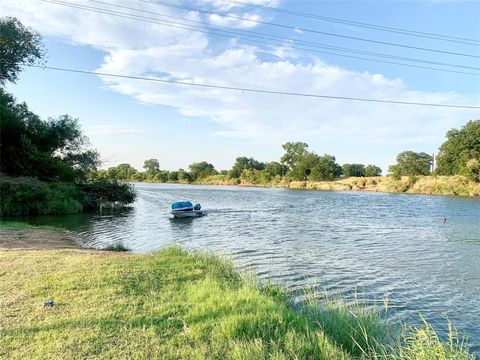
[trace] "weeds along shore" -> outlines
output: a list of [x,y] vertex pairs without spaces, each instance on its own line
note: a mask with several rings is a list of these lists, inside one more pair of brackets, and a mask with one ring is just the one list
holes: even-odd
[[[346,306],[342,301],[318,301],[314,295],[302,307],[293,306],[292,299],[280,286],[269,284],[259,285],[252,276],[241,276],[229,262],[212,255],[188,252],[179,248],[167,248],[149,255],[135,255],[123,252],[101,251],[76,248],[70,245],[38,248],[28,242],[28,237],[35,238],[35,229],[24,229],[27,239],[22,248],[11,246],[0,250],[2,307],[0,319],[0,358],[17,359],[95,358],[138,359],[368,359],[474,359],[452,327],[447,341],[443,343],[428,324],[420,328],[404,329],[386,322],[379,311],[366,308],[360,303]],[[43,302],[54,300],[54,306],[44,307]]]

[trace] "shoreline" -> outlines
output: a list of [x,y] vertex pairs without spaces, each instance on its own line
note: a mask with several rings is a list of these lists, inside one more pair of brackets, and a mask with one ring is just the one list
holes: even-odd
[[256,184],[245,182],[237,182],[230,180],[220,180],[215,176],[212,178],[206,178],[202,180],[189,183],[187,182],[167,182],[165,183],[152,181],[134,182],[131,183],[160,184],[199,185],[224,186],[231,186],[261,188],[278,188],[296,190],[339,191],[368,192],[376,192],[392,194],[435,195],[475,197],[480,197],[480,184],[461,176],[424,176],[413,179],[407,177],[397,180],[387,176],[379,177],[355,177],[345,178],[329,181],[294,181],[263,184]]
[[[403,333],[400,328],[384,321],[379,310],[368,309],[361,303],[346,306],[342,301],[320,300],[314,297],[299,308],[281,286],[271,284],[259,285],[254,278],[242,276],[231,263],[216,256],[174,248],[165,248],[151,254],[130,254],[82,248],[67,231],[39,228],[9,229],[0,227],[0,261],[3,270],[0,291],[6,295],[0,319],[0,357],[37,359],[62,357],[131,358],[147,359],[210,358],[253,359],[274,357],[280,359],[356,359],[367,353],[369,357],[407,360],[419,356],[424,359],[437,358],[423,356],[429,354],[448,359],[474,359],[453,329],[451,342],[441,342],[430,325]],[[53,308],[41,307],[45,300],[54,300]],[[3,236],[9,234],[8,246]]]

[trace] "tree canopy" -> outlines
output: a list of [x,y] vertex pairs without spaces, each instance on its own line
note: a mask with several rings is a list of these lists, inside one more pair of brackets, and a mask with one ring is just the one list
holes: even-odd
[[235,178],[239,178],[244,170],[262,170],[265,168],[265,164],[254,159],[250,157],[251,158],[248,158],[243,156],[241,157],[237,157],[235,162],[232,168],[228,173],[230,177]]
[[99,155],[97,151],[90,149],[88,139],[82,134],[78,120],[68,115],[63,115],[57,118],[50,118],[46,121],[41,120],[37,115],[30,111],[25,103],[17,104],[14,97],[0,88],[0,133],[1,137],[0,148],[2,155],[0,159],[0,168],[3,173],[15,176],[34,176],[44,179],[71,181],[82,178],[85,172],[95,170],[99,163]]
[[41,36],[36,32],[23,25],[18,19],[11,17],[0,18],[0,85],[4,86],[6,82],[15,82],[18,78],[18,76],[22,69],[22,65],[31,65],[40,62],[45,53],[43,45],[41,42]]
[[203,162],[194,163],[189,166],[189,172],[193,180],[200,179],[207,177],[207,176],[217,174],[217,172],[212,164],[205,162],[207,161],[201,161]]
[[368,177],[374,177],[381,176],[382,170],[380,167],[373,165],[367,165],[365,168],[365,176]]
[[366,169],[365,170],[365,165],[361,164],[345,164],[342,166],[343,174],[344,176],[349,177],[364,177]]
[[[473,121],[470,121],[459,130],[457,129],[452,129],[446,133],[446,141],[440,146],[439,153],[436,158],[437,162],[436,169],[436,173],[440,175],[453,175],[457,174],[466,175],[472,175],[472,165],[475,161],[480,161],[480,120]],[[470,166],[466,165],[470,162]],[[469,161],[474,160],[473,163]]]
[[282,145],[283,149],[285,150],[285,154],[281,158],[281,163],[287,165],[291,169],[297,165],[307,155],[308,151],[308,144],[301,142],[288,142]]
[[424,152],[404,151],[397,155],[397,164],[389,166],[389,172],[395,177],[405,176],[430,175],[433,158],[431,155]]

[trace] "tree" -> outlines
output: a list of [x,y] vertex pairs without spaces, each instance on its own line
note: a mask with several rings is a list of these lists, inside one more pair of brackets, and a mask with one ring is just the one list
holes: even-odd
[[237,157],[235,162],[232,168],[229,172],[229,176],[232,178],[240,178],[240,177],[242,173],[245,169],[252,170],[262,170],[265,168],[265,164],[256,160],[252,158],[242,157]]
[[144,163],[143,168],[150,174],[154,174],[160,171],[159,161],[156,159],[148,159],[150,160],[145,160]]
[[314,153],[306,153],[293,167],[289,173],[290,177],[295,180],[303,181],[307,180],[312,172],[312,169],[318,164],[319,160],[319,156]]
[[365,168],[365,176],[368,177],[374,177],[381,176],[382,170],[380,167],[373,165],[367,165]]
[[82,133],[78,120],[68,115],[64,115],[57,118],[50,118],[46,121],[41,120],[38,116],[30,111],[25,103],[17,104],[15,98],[0,88],[0,150],[1,154],[0,161],[0,168],[2,172],[15,176],[35,176],[43,179],[69,181],[84,179],[86,172],[95,170],[100,163],[98,151],[89,148],[89,141]]
[[45,54],[44,48],[41,42],[41,36],[36,32],[23,25],[18,19],[11,17],[0,18],[0,85],[4,86],[6,82],[14,82],[18,79],[18,75],[24,65],[32,65],[41,61]]
[[446,136],[447,140],[440,146],[439,153],[436,158],[437,162],[436,173],[440,175],[456,175],[454,174],[469,175],[469,170],[466,164],[471,160],[476,160],[480,161],[480,120],[473,121],[470,121],[459,130],[453,129],[447,132]]
[[433,160],[432,156],[424,152],[405,151],[398,154],[396,159],[398,164],[389,166],[389,171],[393,176],[397,178],[403,176],[430,175],[430,169]]
[[[137,175],[137,170],[127,163],[122,163],[124,164],[119,164],[115,169],[116,178],[114,179],[119,180],[129,181],[134,180],[134,177],[136,173]],[[114,170],[110,168],[106,171]]]
[[365,176],[365,172],[366,170],[364,165],[362,164],[344,164],[342,167],[343,171],[343,175],[346,177],[363,177]]
[[281,164],[287,164],[291,171],[308,153],[308,144],[301,142],[288,142],[282,146],[286,153],[281,157]]
[[342,167],[336,163],[335,157],[331,155],[326,154],[323,156],[318,157],[318,161],[316,165],[312,169],[310,176],[310,179],[315,180],[332,180],[342,175]]
[[212,164],[211,164],[204,161],[202,162],[194,163],[190,165],[189,166],[189,171],[191,176],[193,180],[202,179],[206,177],[211,175],[215,175],[217,172]]
[[267,162],[265,165],[265,170],[273,177],[278,176],[282,176],[286,174],[288,170],[288,167],[278,162],[274,161],[272,162]]

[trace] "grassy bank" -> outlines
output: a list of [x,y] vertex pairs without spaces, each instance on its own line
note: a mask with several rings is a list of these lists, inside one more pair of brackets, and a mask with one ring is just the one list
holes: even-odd
[[[300,310],[293,308],[284,292],[274,285],[261,289],[252,279],[240,277],[229,263],[212,256],[188,253],[176,248],[166,249],[152,255],[136,255],[79,249],[10,249],[0,251],[0,290],[2,297],[0,320],[0,358],[17,359],[109,358],[124,359],[329,359],[378,358],[388,353],[390,358],[409,359],[469,359],[466,349],[458,348],[454,340],[446,345],[440,342],[429,328],[413,330],[400,343],[395,331],[384,323],[376,312],[359,307],[348,308],[339,302],[313,304]],[[43,302],[52,298],[56,304],[52,307],[43,307]]]
[[299,189],[345,191],[366,191],[396,193],[427,194],[438,195],[480,196],[480,183],[475,182],[463,176],[421,176],[413,178],[405,177],[397,180],[392,177],[358,177],[342,178],[331,181],[292,181],[277,179],[267,183],[252,183],[241,181],[237,179],[230,179],[225,175],[214,175],[195,182],[199,184],[218,185],[233,185],[252,186],[275,187],[281,187],[293,189]]

